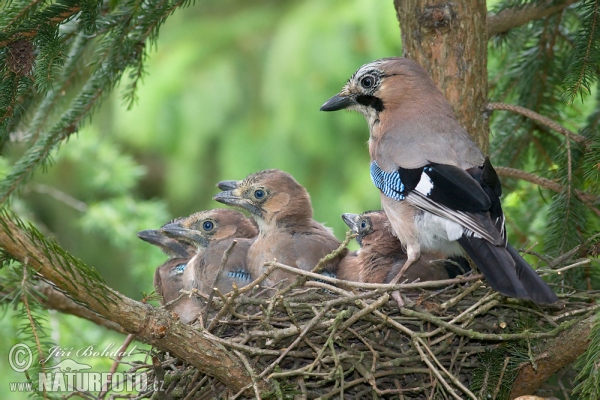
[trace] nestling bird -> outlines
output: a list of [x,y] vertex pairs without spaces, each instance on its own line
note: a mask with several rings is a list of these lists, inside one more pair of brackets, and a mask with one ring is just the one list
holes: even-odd
[[[167,236],[162,228],[157,230],[147,230],[138,232],[138,237],[160,248],[163,252],[169,256],[169,259],[157,268],[154,275],[154,286],[157,292],[161,297],[160,302],[162,306],[175,300],[181,296],[180,290],[184,288],[182,276],[190,259],[193,257],[196,251],[194,247],[184,242],[179,241]],[[201,311],[200,305],[188,297],[184,296],[174,303],[165,308],[178,314],[182,322],[187,323],[193,320],[197,314]],[[169,221],[166,225],[178,225],[184,218]]]
[[[338,248],[340,244],[331,231],[313,219],[313,211],[308,192],[289,174],[279,170],[272,169],[255,173],[236,183],[234,189],[221,192],[214,197],[216,201],[233,206],[240,207],[250,212],[259,226],[259,235],[248,251],[248,267],[251,275],[255,277],[260,276],[265,270],[264,263],[275,260],[287,265],[305,270],[312,270],[321,258]],[[275,270],[266,280],[267,285],[272,285],[287,279],[290,284],[295,275],[282,270]],[[340,259],[345,255],[345,251],[325,265],[323,273],[334,274]]]
[[[388,219],[383,211],[369,211],[362,214],[343,214],[342,218],[352,231],[358,235],[356,239],[361,247],[354,256],[348,255],[341,261],[338,271],[338,278],[370,283],[389,283],[397,274],[406,261],[407,257],[401,243],[393,233]],[[456,260],[446,260],[441,253],[424,252],[419,259],[406,270],[401,279],[410,282],[418,280],[422,282],[427,281],[447,279],[455,277],[466,272],[470,269],[467,260],[461,257]]]
[[[168,226],[163,227],[165,234],[176,240],[187,243],[195,248],[196,253],[189,262],[183,275],[184,287],[187,291],[195,288],[208,295],[215,286],[223,293],[231,292],[234,282],[238,288],[245,286],[253,280],[246,267],[246,257],[248,249],[256,236],[258,232],[254,224],[241,213],[237,211],[228,209],[215,209],[196,213],[189,217],[187,223],[176,226]],[[221,261],[225,252],[235,239],[236,242],[222,270],[220,270]]]
[[461,248],[469,255],[494,289],[508,296],[526,299],[539,303],[553,303],[558,299],[550,288],[506,240],[504,217],[500,202],[501,188],[499,179],[491,164],[457,121],[449,103],[423,68],[413,61],[405,58],[385,58],[364,65],[355,72],[338,95],[332,97],[321,108],[322,112],[346,109],[358,111],[366,118],[370,129],[369,150],[371,161],[371,178],[381,193],[382,206],[390,221],[396,235],[405,246],[408,258],[401,271],[405,271],[425,251],[438,251],[448,256],[461,254]]

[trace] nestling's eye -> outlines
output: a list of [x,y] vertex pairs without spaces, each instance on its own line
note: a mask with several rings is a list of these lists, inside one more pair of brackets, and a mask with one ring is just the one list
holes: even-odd
[[367,222],[365,220],[361,220],[360,229],[364,230],[364,228],[365,230],[367,226]]
[[374,85],[376,80],[374,79],[376,78],[370,75],[367,75],[361,79],[360,82],[362,86],[363,87],[367,89],[372,88]]
[[209,221],[205,221],[203,224],[203,228],[205,231],[209,231],[213,229],[214,227],[214,226],[213,222]]
[[260,189],[254,191],[254,197],[257,199],[262,199],[265,195],[265,194],[264,190]]

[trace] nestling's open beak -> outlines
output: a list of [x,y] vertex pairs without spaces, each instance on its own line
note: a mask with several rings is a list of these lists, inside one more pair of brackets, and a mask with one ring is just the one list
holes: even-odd
[[335,111],[347,108],[348,107],[355,103],[353,97],[349,96],[340,96],[339,94],[334,96],[328,100],[321,106],[320,111]]
[[359,223],[360,215],[356,214],[346,213],[341,216],[343,220],[354,233],[358,233],[359,231]]

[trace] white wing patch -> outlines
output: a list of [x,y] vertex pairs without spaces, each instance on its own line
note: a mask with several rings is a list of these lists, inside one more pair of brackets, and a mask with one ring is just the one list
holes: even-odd
[[426,196],[430,195],[433,188],[433,183],[430,177],[424,172],[423,172],[419,181],[416,187],[415,186],[415,190],[422,194]]

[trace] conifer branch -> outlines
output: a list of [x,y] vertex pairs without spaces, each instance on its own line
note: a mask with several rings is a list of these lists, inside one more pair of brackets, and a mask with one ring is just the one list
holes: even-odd
[[600,4],[595,0],[583,0],[579,8],[581,19],[581,26],[577,35],[574,40],[572,55],[564,81],[567,88],[564,95],[568,103],[572,103],[577,95],[582,95],[582,100],[585,92],[590,93],[592,84],[597,81],[597,67],[600,60],[600,49],[597,43],[600,41],[599,16],[598,17]]
[[37,36],[41,28],[49,22],[56,26],[66,21],[71,18],[76,14],[81,11],[81,7],[78,5],[72,5],[67,8],[43,22],[40,22],[24,30],[20,30],[9,36],[5,39],[0,41],[0,48],[6,46],[10,43],[21,38],[26,38],[30,40]]
[[[42,281],[38,281],[33,287],[34,292],[40,294],[40,296],[36,296],[35,300],[45,309],[55,310],[59,312],[76,316],[87,320],[95,324],[120,333],[126,333],[121,326],[113,322],[102,317],[96,313],[71,299],[56,289],[51,285]],[[9,302],[13,301],[12,294],[5,291],[0,291],[0,296],[5,302]]]
[[504,33],[514,28],[524,25],[533,20],[541,19],[563,10],[570,5],[575,3],[580,0],[563,0],[562,2],[548,1],[544,3],[528,4],[504,9],[495,14],[489,12],[486,20],[488,38],[498,34]]
[[[101,100],[110,93],[121,78],[126,69],[132,67],[137,67],[139,72],[139,64],[143,62],[144,46],[148,40],[154,40],[162,22],[178,8],[188,4],[189,0],[180,0],[172,4],[157,4],[157,13],[138,15],[134,25],[132,14],[137,14],[135,10],[122,9],[116,16],[117,20],[126,17],[127,23],[116,25],[117,35],[107,36],[105,41],[99,45],[95,61],[96,69],[83,88],[71,103],[70,107],[62,116],[58,122],[31,147],[26,152],[13,167],[11,171],[0,184],[0,203],[7,201],[11,194],[19,187],[21,183],[28,179],[36,168],[47,160],[52,150],[78,130],[82,121]],[[35,118],[34,133],[38,130],[46,117],[39,114]],[[49,112],[56,94],[48,96],[44,111]],[[66,15],[66,10],[59,15]]]
[[[48,241],[33,227],[24,225],[18,218],[4,208],[0,212],[0,247],[12,257],[22,263],[26,263],[45,279],[55,285],[69,296],[103,317],[120,325],[128,333],[136,335],[138,339],[170,352],[194,365],[200,371],[216,378],[233,390],[237,391],[252,383],[252,378],[239,358],[220,344],[216,343],[210,334],[181,323],[167,311],[131,299],[108,287],[94,271],[59,247],[56,243]],[[268,391],[269,387],[265,381],[255,382],[262,391]]]

